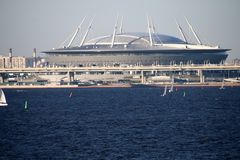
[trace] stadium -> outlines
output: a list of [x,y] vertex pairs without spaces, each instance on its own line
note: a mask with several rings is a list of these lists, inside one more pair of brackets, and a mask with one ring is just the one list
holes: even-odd
[[92,20],[90,23],[81,41],[80,45],[76,46],[72,46],[72,44],[77,35],[80,30],[81,26],[85,19],[84,19],[73,35],[67,46],[42,52],[46,54],[46,59],[49,64],[63,66],[103,66],[126,65],[159,65],[182,64],[202,64],[206,63],[219,64],[226,60],[228,55],[227,52],[231,49],[224,49],[217,46],[214,46],[203,44],[199,37],[187,19],[186,20],[192,32],[192,34],[198,43],[191,43],[187,38],[187,36],[179,24],[177,24],[179,31],[182,36],[182,39],[169,35],[156,33],[155,28],[152,22],[148,20],[148,32],[132,32],[126,33],[122,32],[122,25],[119,29],[119,33],[117,33],[118,27],[116,23],[112,34],[91,39],[86,41],[87,37],[92,25]]

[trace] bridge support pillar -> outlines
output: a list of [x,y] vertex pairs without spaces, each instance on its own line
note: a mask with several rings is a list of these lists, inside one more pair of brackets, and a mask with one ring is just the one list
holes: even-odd
[[69,82],[70,84],[73,80],[74,82],[74,72],[68,72],[69,76]]
[[4,80],[3,76],[0,76],[0,83],[3,83],[4,81]]
[[5,82],[5,78],[7,76],[3,73],[1,73],[0,76],[0,83],[4,83]]
[[145,83],[146,81],[146,77],[144,75],[144,71],[141,71],[141,83]]
[[203,74],[203,70],[198,70],[198,73],[197,73],[200,79],[200,83],[205,83],[205,78]]

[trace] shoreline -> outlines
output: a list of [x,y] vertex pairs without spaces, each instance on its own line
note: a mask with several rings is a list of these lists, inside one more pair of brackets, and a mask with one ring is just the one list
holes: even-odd
[[[28,85],[30,86],[26,85],[21,86],[17,85],[0,86],[0,88],[5,89],[46,89],[63,88],[80,88],[78,89],[85,88],[140,88],[144,87],[149,88],[155,88],[164,87],[167,85],[171,85],[170,83],[166,84],[129,84],[125,83],[127,84],[118,84],[100,85],[83,86],[73,85]],[[199,84],[201,83],[180,84],[173,84],[174,87],[220,87],[222,86],[222,82],[210,82],[208,83]],[[225,82],[224,85],[226,87],[240,87],[240,83]]]
[[0,88],[5,89],[46,89],[63,88],[130,88],[133,86],[130,84],[113,84],[108,85],[94,85],[86,86],[70,85],[25,85],[19,86],[21,85],[4,86],[0,86]]
[[[174,87],[220,87],[222,86],[222,82],[211,82],[207,83],[197,83],[181,84],[173,84]],[[224,87],[240,87],[240,83],[225,82],[224,85]],[[150,86],[159,87],[165,87],[165,85],[171,86],[170,85],[172,84],[168,83],[170,84],[150,84]]]

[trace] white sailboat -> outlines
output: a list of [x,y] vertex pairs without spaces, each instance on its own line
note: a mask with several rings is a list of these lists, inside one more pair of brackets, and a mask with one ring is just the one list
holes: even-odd
[[169,91],[169,93],[173,92],[173,87],[174,81],[174,77],[172,77],[171,80],[171,85]]
[[0,106],[7,106],[8,105],[6,101],[5,95],[2,89],[0,89]]
[[224,81],[223,79],[221,87],[218,89],[222,90],[225,89],[224,85]]
[[164,92],[161,96],[165,96],[167,93],[167,85],[165,85]]
[[185,91],[184,90],[183,97],[187,96],[186,95]]
[[173,83],[171,83],[171,86],[169,90],[169,93],[173,92]]

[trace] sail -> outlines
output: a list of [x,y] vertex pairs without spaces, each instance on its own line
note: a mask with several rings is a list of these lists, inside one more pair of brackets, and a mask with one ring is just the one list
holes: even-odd
[[164,92],[162,95],[163,96],[165,96],[167,92],[167,85],[165,85]]
[[223,79],[221,87],[218,89],[222,89],[220,90],[225,89],[224,85],[224,81]]
[[2,89],[0,89],[0,103],[4,103],[5,105],[6,101],[5,95]]
[[170,90],[169,91],[169,92],[173,92],[173,84],[172,82]]

